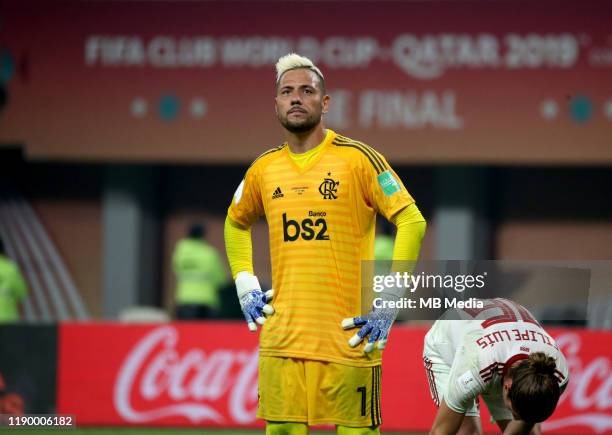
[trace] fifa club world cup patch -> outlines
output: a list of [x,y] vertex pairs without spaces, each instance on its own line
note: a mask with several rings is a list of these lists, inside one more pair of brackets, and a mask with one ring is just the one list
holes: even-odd
[[390,196],[396,192],[400,191],[400,186],[398,182],[392,173],[388,169],[377,176],[378,182],[386,196]]
[[459,391],[463,394],[467,396],[473,396],[478,394],[479,386],[471,372],[467,371],[457,379],[457,387]]

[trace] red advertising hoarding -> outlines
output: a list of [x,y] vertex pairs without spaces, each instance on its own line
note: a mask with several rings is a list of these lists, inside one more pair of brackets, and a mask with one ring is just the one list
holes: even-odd
[[282,55],[293,50],[309,56],[323,69],[333,101],[326,123],[331,127],[376,147],[394,163],[437,163],[454,162],[611,164],[612,160],[612,33],[612,4],[606,1],[494,2],[484,0],[441,2],[230,2],[5,2],[0,8],[2,23],[3,82],[9,97],[0,117],[0,143],[24,143],[31,158],[86,160],[111,160],[249,162],[263,151],[282,142],[283,135],[274,113],[274,62]]
[[[257,335],[250,333],[242,323],[217,322],[206,323],[146,325],[90,324],[63,324],[60,328],[58,387],[58,412],[76,415],[78,425],[236,427],[259,427],[262,423],[255,418],[257,402]],[[571,381],[554,414],[544,425],[546,432],[563,434],[612,433],[612,350],[609,344],[612,339],[612,333],[568,329],[551,331],[567,358],[570,369]],[[436,409],[430,399],[425,372],[422,365],[422,345],[426,328],[397,326],[384,356],[382,391],[383,431],[429,431]],[[483,407],[484,430],[496,431]]]

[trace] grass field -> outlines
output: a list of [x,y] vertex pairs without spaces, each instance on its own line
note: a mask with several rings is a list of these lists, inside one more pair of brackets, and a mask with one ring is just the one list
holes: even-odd
[[[34,434],[39,435],[43,433],[66,433],[72,435],[193,435],[197,434],[216,435],[251,435],[262,434],[264,431],[248,430],[222,430],[200,429],[185,429],[169,428],[161,429],[137,428],[133,429],[121,428],[98,428],[58,430],[51,430],[47,428],[43,429],[13,429],[10,431],[16,435],[23,435]],[[311,434],[329,435],[335,432],[315,431],[311,431]],[[399,435],[399,433],[383,432],[386,435]],[[420,435],[417,433],[401,433],[401,435]]]
[[261,432],[250,430],[222,430],[190,429],[168,428],[161,429],[151,428],[136,428],[132,429],[124,428],[87,428],[67,429],[63,430],[59,429],[54,430],[46,428],[44,429],[29,429],[25,430],[19,429],[11,430],[16,435],[21,435],[34,434],[39,435],[43,433],[65,433],[71,435],[170,435],[174,434],[181,435],[193,435],[197,434],[216,435],[255,435]]

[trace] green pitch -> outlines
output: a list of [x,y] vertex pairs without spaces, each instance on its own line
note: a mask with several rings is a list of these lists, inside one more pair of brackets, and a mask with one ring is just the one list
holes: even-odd
[[[10,430],[13,435],[39,435],[43,433],[55,434],[64,433],[71,435],[197,435],[254,435],[263,434],[265,431],[247,430],[223,430],[201,429],[178,429],[172,428],[164,429],[134,428],[136,429],[118,428],[90,428],[86,429],[58,430],[41,429],[39,430]],[[336,433],[334,432],[312,431],[311,434],[316,435],[328,435]],[[383,435],[400,435],[385,431]],[[402,435],[420,435],[416,433],[402,433]]]
[[140,428],[129,429],[127,428],[89,428],[85,429],[79,428],[78,429],[60,430],[41,429],[21,430],[12,430],[13,435],[41,435],[42,433],[57,434],[64,433],[68,435],[197,435],[255,435],[262,432],[250,430],[218,430],[196,429],[180,429],[172,428],[162,429]]

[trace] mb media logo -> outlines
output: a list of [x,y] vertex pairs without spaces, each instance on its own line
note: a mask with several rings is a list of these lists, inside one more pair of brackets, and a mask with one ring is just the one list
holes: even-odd
[[[330,178],[324,178],[324,180],[319,187],[319,192],[323,195],[323,199],[337,199],[337,186],[341,183]],[[328,172],[328,177],[330,177],[332,173]]]
[[281,190],[280,187],[277,187],[275,191],[273,192],[272,199],[275,199],[283,197],[284,195]]

